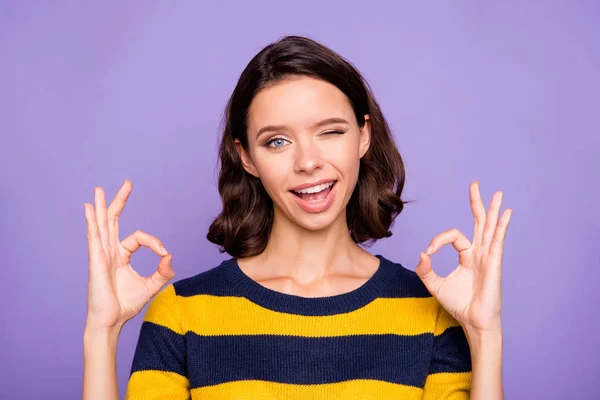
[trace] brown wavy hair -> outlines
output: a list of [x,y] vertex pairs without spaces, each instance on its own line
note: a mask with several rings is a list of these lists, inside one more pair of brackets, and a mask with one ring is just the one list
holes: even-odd
[[347,223],[351,237],[355,242],[370,245],[380,238],[391,236],[390,227],[407,202],[400,199],[406,177],[403,161],[393,139],[390,129],[368,84],[355,67],[336,52],[310,38],[298,36],[286,36],[262,49],[249,63],[243,71],[233,92],[226,105],[222,123],[222,137],[219,149],[219,164],[218,188],[223,205],[223,209],[210,226],[207,236],[209,241],[218,245],[221,253],[226,252],[235,257],[244,257],[260,254],[265,248],[269,239],[273,218],[273,203],[259,179],[246,172],[234,144],[235,138],[240,141],[244,149],[248,150],[247,129],[248,110],[253,99],[259,91],[292,76],[308,76],[331,83],[346,95],[352,107],[359,127],[363,127],[365,123],[364,115],[369,114],[371,118],[371,138],[370,147],[360,161],[358,181],[346,209]]

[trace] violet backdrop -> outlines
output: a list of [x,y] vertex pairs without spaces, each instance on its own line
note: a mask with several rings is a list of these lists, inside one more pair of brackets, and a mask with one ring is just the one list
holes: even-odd
[[[455,226],[471,238],[473,226],[468,194],[469,182],[480,179],[486,208],[495,190],[505,191],[503,208],[514,208],[503,263],[504,376],[506,399],[600,399],[600,345],[595,333],[599,325],[600,209],[598,205],[600,160],[600,3],[596,1],[460,1],[448,2],[362,1],[238,2],[164,1],[96,1],[4,1],[0,1],[0,296],[0,397],[14,399],[79,399],[82,373],[82,335],[86,316],[87,248],[83,202],[93,202],[93,185],[103,186],[110,200],[126,177],[133,182],[133,191],[121,221],[122,238],[139,228],[160,237],[173,254],[177,280],[203,272],[227,257],[204,238],[210,223],[220,210],[215,169],[220,120],[225,103],[246,63],[265,45],[287,34],[307,35],[331,47],[355,64],[368,80],[390,124],[406,164],[405,199],[415,199],[396,220],[392,237],[381,241],[370,249],[414,270],[419,254],[436,234]],[[118,372],[121,396],[125,390],[142,314],[125,325],[118,347]],[[457,266],[456,251],[449,245],[434,257],[434,268],[444,276]],[[153,271],[159,258],[144,248],[133,257],[133,266],[146,275]]]

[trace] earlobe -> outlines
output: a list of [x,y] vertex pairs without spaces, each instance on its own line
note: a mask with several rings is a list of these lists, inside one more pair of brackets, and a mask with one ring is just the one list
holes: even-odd
[[368,150],[370,146],[371,138],[371,122],[370,115],[366,113],[365,118],[365,123],[360,132],[360,142],[359,146],[360,158],[364,156]]
[[234,144],[237,152],[242,162],[244,169],[250,174],[258,178],[259,175],[253,162],[249,154],[243,147],[241,143],[238,139],[234,139]]

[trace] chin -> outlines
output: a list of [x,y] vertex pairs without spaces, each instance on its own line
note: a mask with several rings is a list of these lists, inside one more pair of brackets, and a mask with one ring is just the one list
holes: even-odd
[[315,232],[325,230],[337,224],[339,219],[343,218],[345,223],[344,205],[338,206],[335,202],[330,208],[323,212],[319,213],[308,213],[300,209],[294,209],[292,204],[292,210],[288,209],[287,217],[289,218],[292,223],[304,229]]
[[324,215],[320,215],[298,216],[293,221],[295,224],[307,230],[312,231],[321,231],[326,229],[332,226],[338,218],[338,216],[331,215],[333,214],[329,212],[327,216],[325,212]]

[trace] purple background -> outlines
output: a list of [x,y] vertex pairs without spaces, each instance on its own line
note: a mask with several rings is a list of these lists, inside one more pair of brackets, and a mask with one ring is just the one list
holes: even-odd
[[[405,199],[416,199],[395,222],[394,235],[370,248],[414,270],[419,254],[436,234],[456,226],[471,239],[473,225],[468,196],[469,182],[480,178],[486,208],[495,190],[505,191],[504,207],[515,208],[506,243],[503,269],[504,375],[506,399],[599,398],[598,291],[600,259],[598,251],[600,213],[597,199],[600,167],[600,6],[597,1],[532,2],[437,2],[435,6],[408,2],[220,2],[85,2],[0,1],[0,255],[1,273],[0,398],[74,399],[80,397],[82,370],[82,335],[86,316],[87,248],[83,202],[93,202],[93,185],[103,186],[110,200],[126,177],[135,185],[121,222],[122,238],[139,228],[160,237],[174,256],[176,281],[216,266],[224,257],[205,237],[210,222],[220,210],[215,174],[219,122],[224,106],[245,64],[264,46],[286,34],[307,35],[327,45],[353,62],[369,81],[391,125],[407,167]],[[118,347],[118,372],[121,395],[125,390],[142,314],[125,325]],[[434,267],[444,276],[456,266],[456,251],[449,245],[434,257]],[[144,248],[134,255],[133,264],[143,274],[152,273],[159,258]]]

